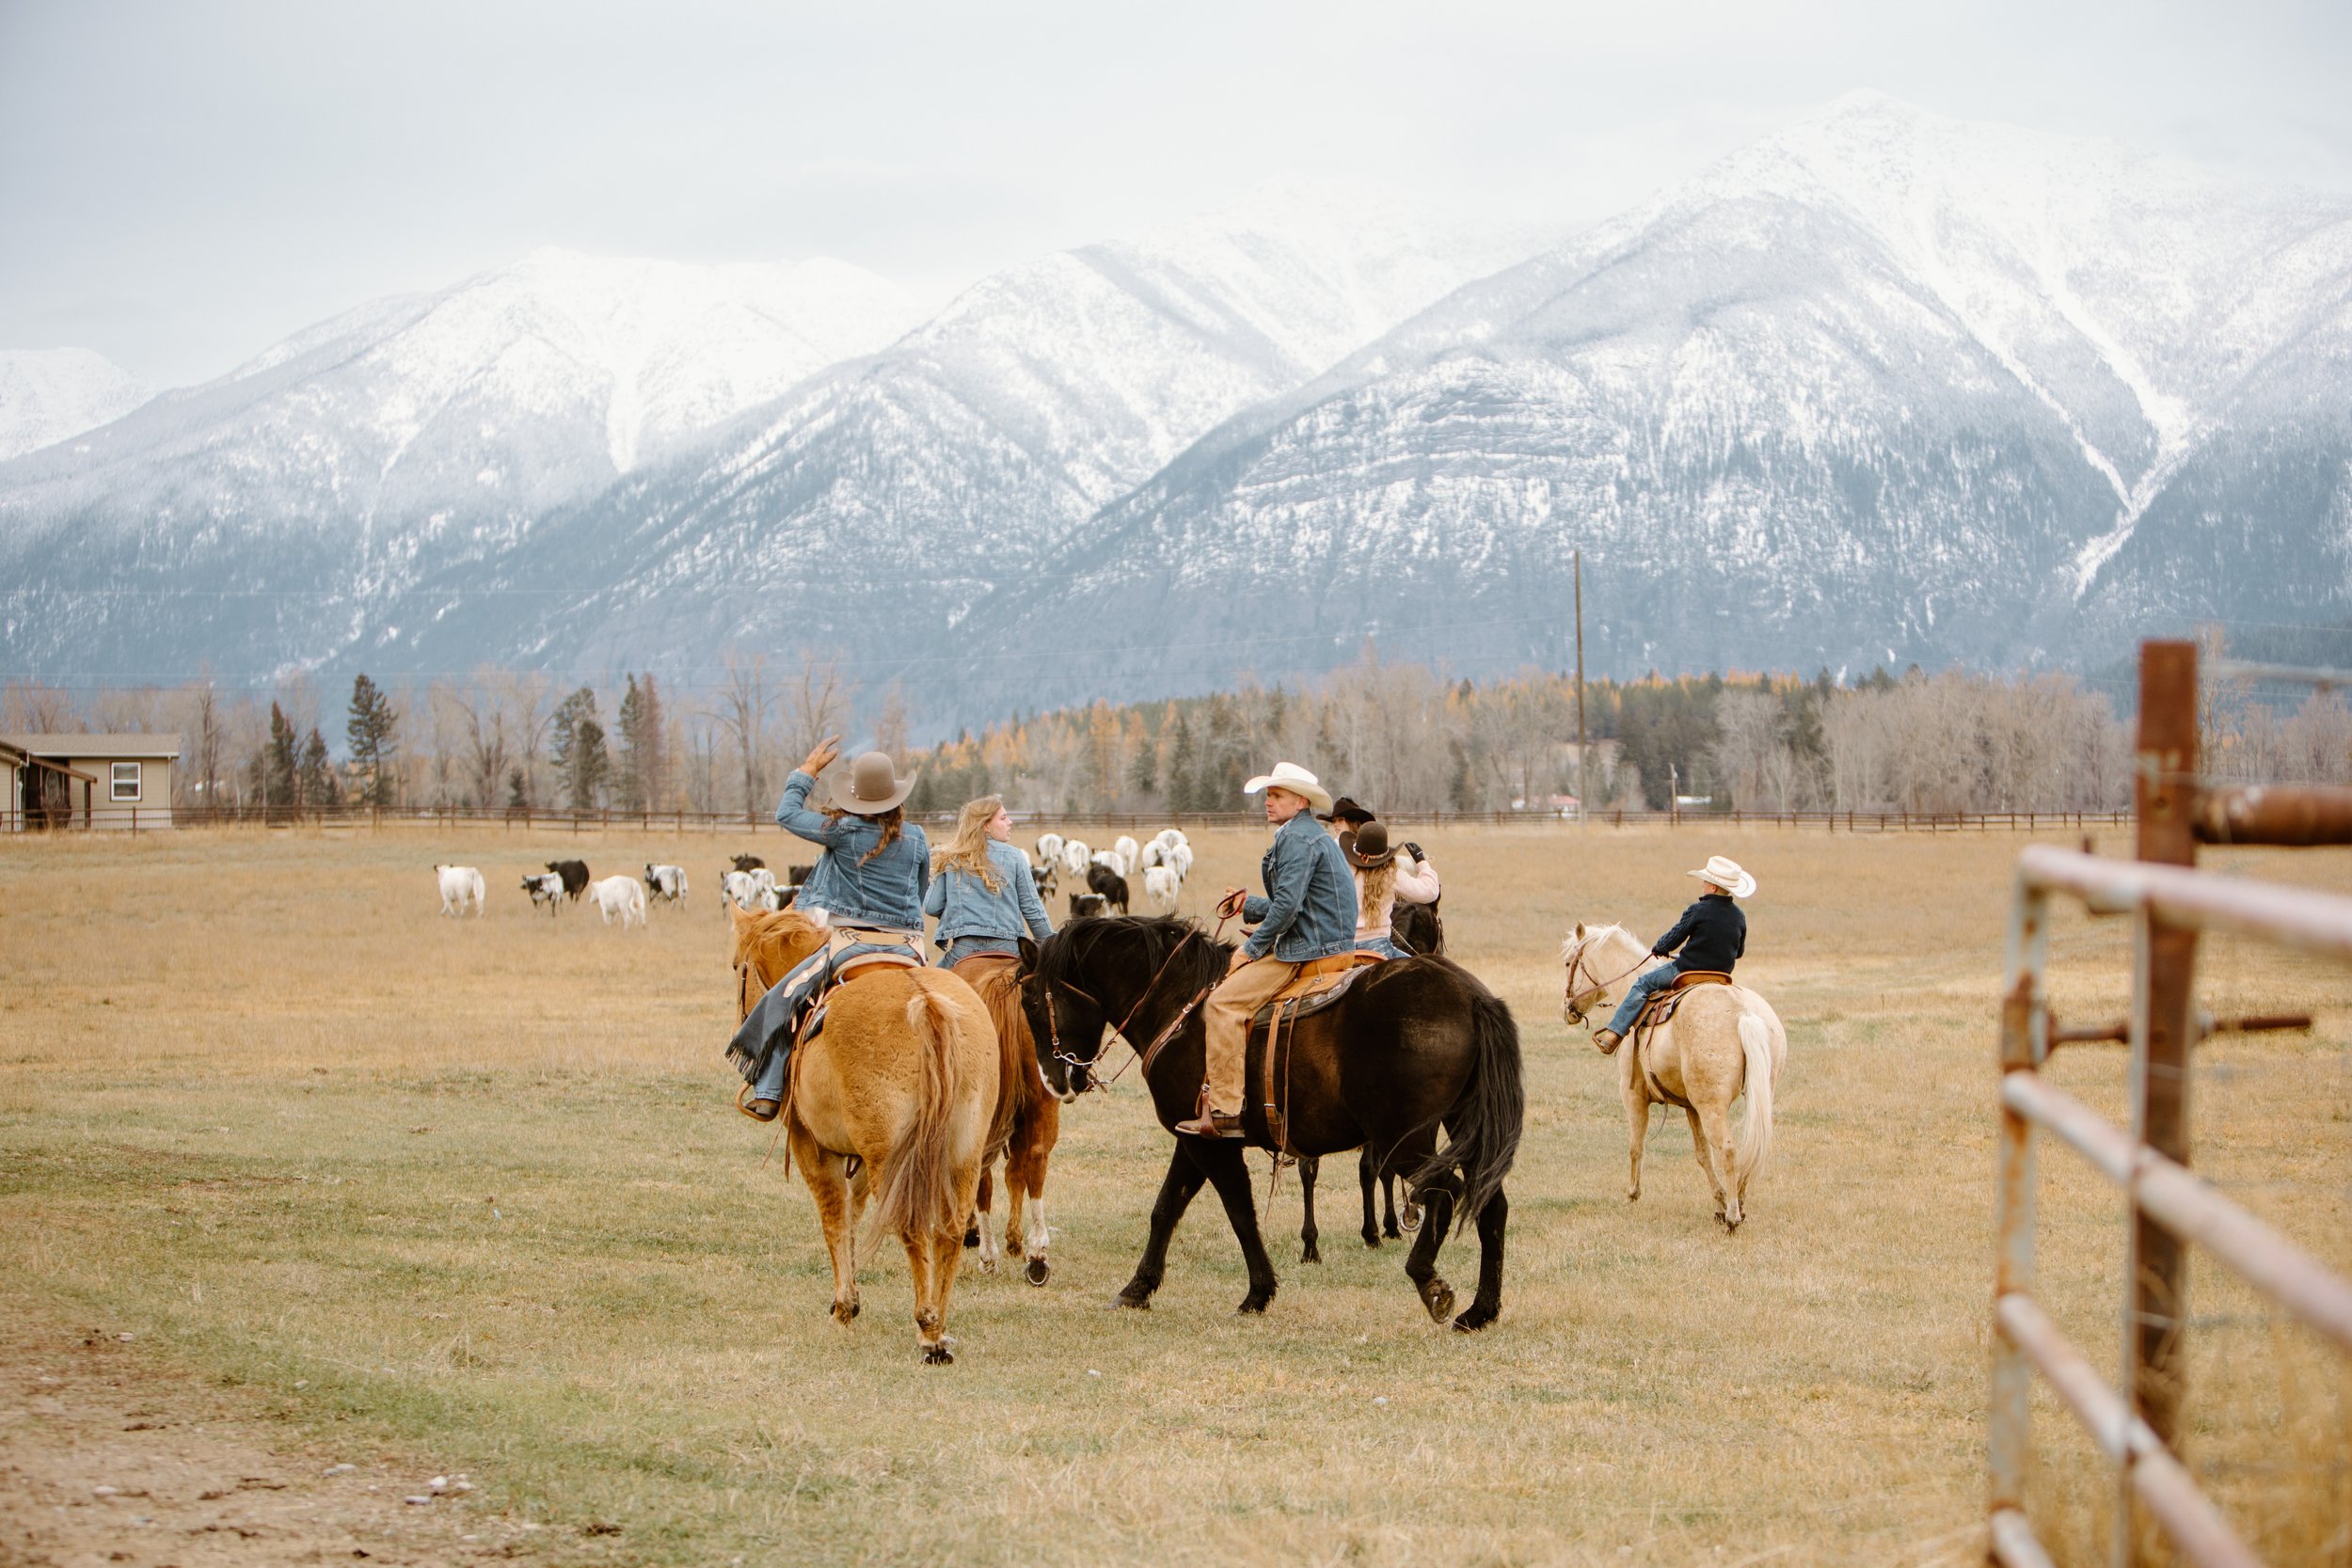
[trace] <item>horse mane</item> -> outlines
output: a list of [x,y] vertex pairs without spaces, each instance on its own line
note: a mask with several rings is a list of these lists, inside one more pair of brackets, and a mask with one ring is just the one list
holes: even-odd
[[1564,940],[1559,956],[1564,965],[1581,948],[1588,948],[1612,932],[1625,933],[1626,928],[1618,923],[1585,925],[1582,936],[1572,934]]
[[821,940],[827,923],[793,909],[737,918],[733,961],[739,965],[749,964],[769,985],[776,982],[806,953],[812,937]]
[[[1143,980],[1168,962],[1169,967],[1159,994],[1182,996],[1214,983],[1225,974],[1234,944],[1212,937],[1191,919],[1168,916],[1133,916],[1073,921],[1041,946],[1036,972],[1049,983],[1077,986],[1077,973],[1090,966],[1104,950],[1136,949],[1133,961],[1144,965]],[[1185,945],[1186,936],[1200,939]]]

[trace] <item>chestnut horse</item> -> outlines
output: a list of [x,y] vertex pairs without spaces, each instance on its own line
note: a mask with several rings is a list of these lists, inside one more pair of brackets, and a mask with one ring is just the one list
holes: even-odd
[[[1476,1226],[1482,1251],[1476,1297],[1452,1324],[1464,1333],[1485,1328],[1499,1316],[1508,1204],[1502,1185],[1515,1159],[1525,1113],[1519,1039],[1508,1007],[1466,971],[1440,958],[1384,961],[1361,973],[1338,1003],[1286,1028],[1287,1129],[1291,1150],[1306,1157],[1369,1147],[1376,1171],[1404,1175],[1425,1216],[1405,1269],[1432,1319],[1445,1321],[1455,1294],[1435,1270],[1436,1255],[1455,1220]],[[1165,1041],[1141,1068],[1159,1122],[1167,1129],[1194,1115],[1205,1069],[1205,1039],[1198,999],[1228,972],[1232,948],[1186,920],[1122,917],[1075,921],[1041,945],[1024,942],[1025,1000],[1047,1080],[1060,1095],[1077,1095],[1094,1081],[1107,1024],[1134,1042]],[[1163,1279],[1168,1247],[1183,1212],[1205,1182],[1215,1186],[1244,1253],[1250,1285],[1237,1310],[1263,1312],[1279,1287],[1263,1242],[1240,1141],[1179,1136],[1152,1217],[1148,1246],[1117,1305],[1145,1308]]]
[[[833,1316],[845,1326],[859,1313],[855,1253],[868,1196],[875,1201],[869,1240],[886,1232],[899,1236],[908,1256],[914,1294],[917,1344],[928,1364],[952,1363],[955,1343],[945,1332],[948,1300],[961,1259],[963,1223],[972,1207],[998,1093],[998,1043],[986,1008],[965,981],[937,970],[882,966],[832,993],[822,1031],[799,1048],[781,1117],[789,1148],[817,1204],[834,1275]],[[739,1016],[747,1016],[761,994],[829,938],[825,923],[794,911],[755,914],[736,909],[732,914]]]
[[[1052,1151],[1058,1138],[1059,1101],[1045,1084],[1022,1005],[1018,959],[1011,955],[983,954],[970,956],[950,970],[967,980],[988,1007],[1000,1045],[999,1099],[988,1146],[983,1156],[977,1202],[963,1239],[967,1247],[977,1247],[981,1272],[993,1274],[999,1258],[1009,1251],[1024,1256],[1025,1279],[1035,1287],[1046,1284],[1051,1272],[1047,1253],[1050,1238],[1042,1192]],[[993,1207],[995,1165],[1003,1159],[1007,1204],[1001,1234],[996,1230]]]

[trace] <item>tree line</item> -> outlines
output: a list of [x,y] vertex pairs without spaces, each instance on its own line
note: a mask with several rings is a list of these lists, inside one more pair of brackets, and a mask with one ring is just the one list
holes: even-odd
[[[2067,675],[1875,671],[1856,682],[1756,673],[1590,681],[1581,692],[1586,747],[1578,749],[1578,687],[1571,675],[1534,670],[1489,681],[1449,680],[1423,666],[1383,663],[1369,647],[1356,662],[1314,680],[1182,698],[1026,713],[914,750],[906,696],[895,686],[862,694],[827,660],[729,655],[718,682],[680,693],[648,673],[562,689],[546,674],[484,667],[466,679],[383,685],[361,673],[331,701],[301,676],[266,694],[223,690],[211,681],[102,691],[77,704],[65,691],[20,680],[0,690],[0,730],[178,730],[183,736],[175,803],[236,811],[387,806],[732,814],[765,819],[790,768],[825,734],[849,732],[921,772],[912,809],[945,812],[981,793],[1001,793],[1017,811],[1205,813],[1243,809],[1242,783],[1279,758],[1301,762],[1339,790],[1386,812],[1631,809],[1879,812],[2111,810],[2130,803],[2130,732],[2106,694]],[[2352,710],[2332,691],[2282,698],[2209,682],[2203,707],[2209,771],[2224,777],[2352,782]]]

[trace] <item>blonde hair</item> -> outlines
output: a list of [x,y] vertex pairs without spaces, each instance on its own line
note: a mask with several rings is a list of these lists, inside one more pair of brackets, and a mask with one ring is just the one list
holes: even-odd
[[932,875],[953,870],[976,876],[991,895],[1002,891],[990,852],[988,827],[1004,804],[1000,796],[989,795],[968,801],[961,810],[949,842],[932,855]]
[[1396,869],[1395,860],[1391,859],[1388,863],[1375,867],[1359,867],[1356,872],[1359,890],[1359,921],[1367,925],[1377,918],[1381,905],[1389,896],[1394,881]]

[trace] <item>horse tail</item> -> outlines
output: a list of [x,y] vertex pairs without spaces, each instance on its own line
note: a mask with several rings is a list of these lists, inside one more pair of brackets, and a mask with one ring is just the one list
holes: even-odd
[[956,1203],[955,1164],[949,1146],[950,1124],[961,1086],[957,1055],[962,1034],[961,1024],[923,975],[911,975],[914,992],[906,1005],[906,1020],[917,1041],[918,1076],[914,1111],[890,1148],[880,1175],[873,1223],[874,1234],[895,1233],[910,1237],[933,1235],[961,1227],[963,1220]]
[[1744,1059],[1746,1107],[1742,1124],[1737,1135],[1735,1156],[1740,1174],[1753,1177],[1769,1155],[1772,1139],[1773,1107],[1772,1068],[1768,1029],[1763,1021],[1743,1010],[1738,1020],[1737,1028]]
[[1523,1129],[1525,1101],[1520,1041],[1516,1022],[1506,1004],[1482,989],[1474,993],[1471,1005],[1473,1036],[1469,1075],[1462,1092],[1447,1117],[1449,1140],[1408,1180],[1415,1188],[1455,1168],[1462,1174],[1462,1194],[1457,1212],[1465,1228],[1500,1189],[1514,1163]]

